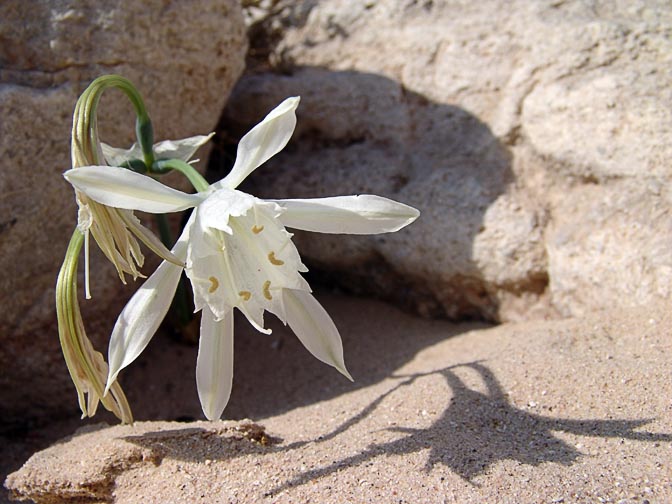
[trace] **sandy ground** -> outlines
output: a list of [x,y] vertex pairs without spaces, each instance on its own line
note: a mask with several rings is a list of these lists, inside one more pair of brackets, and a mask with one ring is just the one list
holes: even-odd
[[[666,306],[591,315],[581,320],[543,321],[490,327],[421,320],[378,302],[327,295],[321,297],[343,334],[346,362],[356,381],[354,385],[308,355],[289,332],[277,324],[271,337],[252,332],[241,319],[237,325],[235,388],[224,418],[249,418],[265,427],[263,431],[245,422],[184,422],[201,418],[193,375],[196,348],[180,345],[165,337],[155,339],[143,360],[123,377],[138,419],[169,419],[183,422],[138,422],[133,426],[88,426],[73,437],[37,454],[5,483],[18,494],[44,502],[189,503],[270,502],[409,502],[672,502],[672,318]],[[4,441],[3,471],[15,470],[35,449],[79,425],[68,419],[47,429],[29,429]]]

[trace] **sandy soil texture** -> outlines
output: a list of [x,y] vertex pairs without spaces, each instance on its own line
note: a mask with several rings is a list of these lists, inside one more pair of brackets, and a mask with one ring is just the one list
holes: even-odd
[[[216,422],[139,422],[132,426],[91,426],[37,454],[4,483],[18,496],[41,502],[189,503],[264,502],[375,503],[456,502],[672,502],[672,319],[667,306],[652,306],[646,309],[596,313],[579,320],[544,321],[488,327],[421,320],[378,302],[327,295],[321,297],[343,333],[347,364],[356,381],[353,385],[309,356],[280,324],[269,338],[237,324],[235,391],[224,417],[243,420]],[[163,340],[153,342],[144,361],[124,377],[139,418],[199,417],[193,374],[194,349]],[[20,442],[5,444],[6,453],[26,453],[26,436]]]

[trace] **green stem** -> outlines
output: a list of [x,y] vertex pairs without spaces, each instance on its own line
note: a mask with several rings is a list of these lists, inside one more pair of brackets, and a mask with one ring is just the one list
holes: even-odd
[[120,90],[128,97],[136,113],[136,133],[138,142],[142,150],[145,164],[150,168],[155,160],[152,149],[153,141],[153,128],[142,97],[130,80],[117,75],[105,75],[94,80],[82,94],[77,103],[75,111],[75,124],[73,124],[73,139],[76,137],[82,139],[86,138],[93,163],[100,165],[102,160],[99,159],[97,147],[97,125],[96,114],[98,105],[103,92],[110,88],[116,88]]
[[202,175],[191,165],[181,160],[175,159],[171,159],[169,160],[160,160],[155,162],[150,169],[150,172],[154,174],[161,174],[171,170],[177,171],[183,174],[190,182],[197,192],[204,192],[211,186]]

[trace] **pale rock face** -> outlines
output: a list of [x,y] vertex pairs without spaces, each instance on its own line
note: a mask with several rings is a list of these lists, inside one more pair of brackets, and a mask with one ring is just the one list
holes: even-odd
[[670,215],[670,188],[655,181],[625,179],[603,187],[590,185],[574,190],[558,208],[558,216],[547,231],[547,243],[551,289],[555,293],[554,301],[561,313],[583,315],[599,300],[600,307],[631,307],[648,305],[660,299],[668,299],[672,293],[672,264],[670,260],[670,234],[672,230]]
[[336,0],[325,2],[288,2],[281,15],[266,22],[279,42],[270,48],[270,57],[242,80],[224,117],[228,134],[241,133],[275,103],[289,95],[302,94],[298,129],[288,149],[253,178],[256,192],[268,197],[297,197],[357,192],[383,194],[421,209],[421,218],[397,235],[371,238],[297,235],[297,244],[312,269],[328,271],[329,276],[349,288],[401,301],[426,314],[508,320],[540,316],[570,315],[617,305],[632,305],[670,296],[665,284],[672,264],[672,241],[669,197],[649,187],[666,187],[671,174],[672,98],[670,70],[672,11],[666,2],[646,1],[590,2],[569,1],[401,2],[386,0],[367,2]]
[[[116,73],[129,78],[142,94],[153,121],[157,140],[182,138],[212,131],[232,88],[243,69],[247,43],[242,15],[238,2],[229,0],[200,3],[198,9],[178,2],[106,2],[103,7],[97,2],[43,1],[29,2],[9,0],[0,5],[0,191],[0,254],[4,271],[0,278],[0,294],[3,300],[3,316],[0,322],[0,369],[0,405],[8,422],[16,415],[40,416],[59,410],[75,411],[75,396],[59,349],[54,302],[54,283],[77,217],[73,191],[60,175],[70,167],[70,134],[73,110],[78,96],[92,80],[103,74]],[[101,255],[92,257],[93,301],[82,306],[91,321],[88,329],[98,348],[104,352],[110,323],[133,288],[127,288],[121,296],[119,280]],[[131,106],[119,91],[107,91],[101,102],[100,128],[102,140],[119,147],[129,147],[134,140],[134,118]],[[208,156],[205,149],[198,157]]]

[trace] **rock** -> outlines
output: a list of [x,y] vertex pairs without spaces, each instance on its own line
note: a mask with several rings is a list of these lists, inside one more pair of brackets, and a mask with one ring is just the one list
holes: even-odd
[[[247,410],[256,420],[209,422],[139,422],[132,426],[91,426],[35,454],[4,482],[12,497],[41,503],[92,502],[139,503],[185,502],[196,503],[225,502],[577,502],[671,501],[672,491],[669,468],[672,422],[669,413],[672,317],[666,304],[651,304],[648,308],[610,310],[575,319],[504,324],[496,328],[418,319],[379,302],[330,296],[319,296],[343,333],[346,361],[356,380],[353,384],[309,356],[288,329],[278,323],[272,337],[282,343],[272,346],[267,336],[243,331],[236,336],[237,369],[227,418],[243,418]],[[165,373],[165,362],[147,360],[146,377]],[[151,395],[153,403],[166,403],[166,391]]]
[[551,284],[556,305],[563,313],[585,313],[589,307],[642,306],[670,297],[672,286],[672,269],[669,238],[672,228],[669,205],[671,200],[669,185],[654,179],[645,182],[628,178],[603,186],[588,185],[574,190],[557,208],[557,217],[547,231],[547,243]]
[[[114,1],[106,4],[104,9],[94,2],[44,1],[28,2],[9,0],[0,5],[0,188],[0,252],[4,272],[0,280],[0,294],[3,300],[3,317],[0,323],[0,404],[4,423],[76,409],[76,397],[59,349],[53,297],[56,276],[77,218],[72,188],[59,175],[70,166],[70,132],[74,107],[78,96],[93,79],[103,74],[118,73],[132,80],[143,95],[154,123],[156,140],[178,138],[210,132],[214,128],[228,95],[243,68],[247,43],[242,14],[237,1],[225,0],[202,3],[197,10],[185,4],[152,1],[141,5]],[[103,352],[110,325],[131,288],[122,292],[115,274],[101,257],[93,257],[93,302],[83,307],[88,316],[90,335]],[[131,108],[121,93],[107,92],[101,103],[101,137],[111,145],[128,146],[134,141],[134,119]]]
[[[371,293],[406,304],[422,314],[506,320],[577,314],[614,305],[627,306],[670,297],[665,284],[672,261],[672,247],[646,248],[653,242],[670,244],[672,227],[669,197],[644,188],[668,186],[671,175],[672,146],[663,140],[672,134],[672,77],[670,73],[672,10],[665,1],[640,0],[591,5],[576,0],[455,3],[339,0],[328,2],[285,2],[253,29],[256,64],[239,83],[223,119],[225,133],[236,139],[285,96],[302,95],[298,129],[288,148],[252,177],[249,189],[267,197],[305,197],[370,192],[398,199],[422,210],[420,220],[398,234],[376,237],[296,235],[310,268],[355,292]],[[575,202],[591,205],[603,200],[605,215],[585,220]],[[586,249],[572,237],[600,235],[606,248]],[[648,224],[623,236],[624,226],[646,221],[646,212],[656,210],[656,228]],[[617,208],[632,216],[618,222]],[[628,195],[634,187],[646,203]]]
[[[30,493],[29,498],[38,503],[87,502],[92,501],[109,502],[116,491],[115,486],[117,477],[139,466],[160,466],[165,458],[179,455],[170,447],[182,447],[185,442],[195,449],[188,456],[193,459],[204,459],[219,445],[238,451],[255,451],[255,445],[265,446],[272,442],[262,427],[250,421],[235,422],[198,422],[189,424],[189,428],[183,430],[184,424],[165,422],[144,422],[133,425],[120,425],[111,427],[101,424],[81,428],[69,441],[77,439],[75,443],[67,442],[40,452],[32,458],[34,469],[38,466],[54,473],[48,476],[40,469],[28,471],[24,485],[40,491]],[[25,492],[17,489],[12,496],[21,498]],[[14,477],[7,479],[9,487],[13,486]]]

